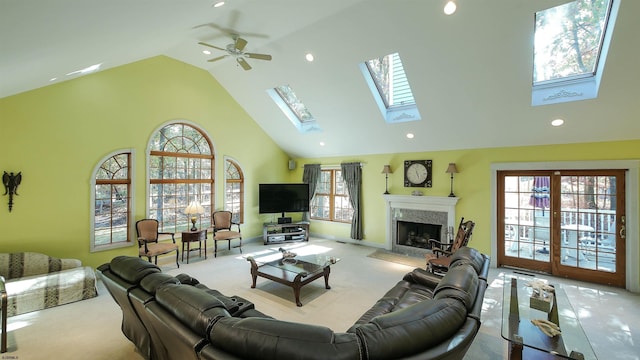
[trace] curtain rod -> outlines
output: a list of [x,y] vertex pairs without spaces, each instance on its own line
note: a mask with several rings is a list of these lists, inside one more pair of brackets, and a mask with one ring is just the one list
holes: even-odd
[[[321,168],[324,169],[340,169],[341,167],[341,165],[339,164],[326,164],[328,165],[321,164]],[[360,166],[363,167],[367,164],[363,162],[359,162]]]

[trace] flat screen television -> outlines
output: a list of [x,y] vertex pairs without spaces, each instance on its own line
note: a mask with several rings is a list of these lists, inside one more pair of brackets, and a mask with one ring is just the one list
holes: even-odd
[[309,211],[309,185],[305,183],[283,183],[275,184],[259,184],[259,213],[263,214],[274,213],[281,213],[284,219],[284,212],[304,212]]

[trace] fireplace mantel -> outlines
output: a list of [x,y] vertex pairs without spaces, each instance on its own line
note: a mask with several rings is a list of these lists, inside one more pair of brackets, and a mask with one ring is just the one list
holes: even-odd
[[447,227],[455,229],[456,223],[455,207],[459,199],[458,197],[424,196],[400,195],[383,195],[386,205],[386,239],[385,248],[391,251],[394,240],[393,227],[393,223],[397,216],[397,213],[403,209],[442,212],[447,212]]

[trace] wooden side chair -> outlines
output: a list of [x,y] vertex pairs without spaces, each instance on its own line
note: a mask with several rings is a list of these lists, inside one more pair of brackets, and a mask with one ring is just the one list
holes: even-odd
[[[154,263],[157,265],[157,259],[159,255],[168,254],[175,251],[176,253],[176,264],[179,268],[178,257],[179,259],[179,248],[175,240],[175,234],[170,232],[158,232],[159,226],[158,221],[154,219],[143,219],[136,222],[136,227],[139,250],[139,257],[142,258],[143,256],[147,257],[149,262],[151,262],[152,257],[156,259]],[[160,243],[158,240],[159,235],[171,235],[172,243]]]
[[[233,221],[233,214],[229,211],[217,211],[212,213],[212,229],[214,244],[214,257],[217,257],[217,245],[219,241],[228,241],[228,250],[231,250],[231,240],[235,239],[239,239],[239,244],[235,247],[239,248],[241,254],[242,252],[242,239],[240,225],[238,222]],[[237,231],[231,229],[234,224],[237,228]]]
[[456,236],[453,242],[449,244],[442,244],[441,242],[434,239],[430,239],[429,242],[433,254],[427,260],[427,270],[433,273],[439,273],[441,274],[447,272],[451,261],[451,256],[460,248],[466,246],[470,240],[475,224],[473,221],[464,221],[464,218],[461,219]]

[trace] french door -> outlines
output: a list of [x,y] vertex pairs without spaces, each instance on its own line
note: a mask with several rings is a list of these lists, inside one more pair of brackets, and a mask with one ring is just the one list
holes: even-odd
[[625,283],[625,170],[546,170],[542,171],[499,171],[497,176],[498,240],[498,266],[507,266],[538,271],[569,278],[623,287]]

